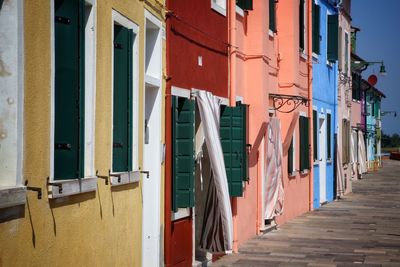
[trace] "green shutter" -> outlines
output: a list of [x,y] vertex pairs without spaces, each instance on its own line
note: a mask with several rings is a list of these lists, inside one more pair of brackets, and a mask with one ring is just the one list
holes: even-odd
[[275,33],[277,32],[276,25],[276,5],[275,0],[269,0],[269,29]]
[[299,9],[299,45],[302,50],[306,49],[305,48],[305,44],[304,46],[305,41],[304,32],[304,7],[305,5],[304,0],[300,0]]
[[55,141],[54,154],[54,180],[82,178],[84,175],[84,90],[84,1],[76,0],[56,0],[55,3],[55,108],[55,122],[54,137]]
[[310,168],[309,155],[309,119],[306,117],[300,116],[299,122],[300,134],[300,171],[302,171]]
[[179,208],[193,207],[195,204],[194,180],[195,164],[195,101],[189,99],[173,96],[172,99],[172,151],[173,167],[172,165],[173,179],[172,207],[175,212]]
[[[330,61],[334,61],[338,60],[338,15],[328,15],[328,40],[327,55],[327,59]],[[346,72],[346,68],[345,66],[345,70]]]
[[313,52],[317,54],[320,54],[320,6],[313,3],[312,7],[312,11],[313,35],[312,42],[313,48]]
[[327,158],[328,160],[332,159],[331,150],[331,114],[329,113],[327,113]]
[[293,136],[288,150],[288,171],[289,175],[294,173],[293,164]]
[[313,110],[313,157],[314,161],[317,161],[318,159],[318,126],[317,119],[318,121],[317,111],[315,110]]
[[132,53],[133,31],[118,25],[114,25],[114,63],[113,78],[114,82],[113,95],[113,172],[123,172],[132,170]]
[[242,184],[243,180],[248,180],[248,174],[247,170],[248,166],[247,162],[246,143],[246,133],[247,129],[246,125],[247,111],[247,106],[240,104],[234,107],[221,106],[220,129],[221,144],[223,151],[226,170],[230,194],[232,197],[242,196],[243,191]]
[[241,9],[246,10],[253,10],[253,1],[251,0],[236,0],[236,5],[240,7]]

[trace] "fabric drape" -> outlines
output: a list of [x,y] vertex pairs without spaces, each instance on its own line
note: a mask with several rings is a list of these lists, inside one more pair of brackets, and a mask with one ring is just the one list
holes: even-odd
[[362,131],[359,131],[358,134],[358,159],[359,173],[362,174],[367,172],[368,171],[367,164],[366,150],[364,138]]

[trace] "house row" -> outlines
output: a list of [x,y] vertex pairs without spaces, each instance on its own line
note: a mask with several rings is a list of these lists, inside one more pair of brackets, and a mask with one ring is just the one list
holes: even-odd
[[355,52],[356,30],[351,24],[350,0],[296,0],[292,1],[212,0],[191,1],[177,0],[14,0],[0,3],[0,266],[202,266],[227,253],[236,253],[244,242],[304,213],[351,192],[351,181],[380,166],[380,103],[384,94],[361,77],[367,63]]

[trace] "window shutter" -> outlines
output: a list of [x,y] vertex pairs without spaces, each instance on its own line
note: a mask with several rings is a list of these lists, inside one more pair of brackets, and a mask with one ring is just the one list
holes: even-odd
[[312,8],[312,12],[313,32],[313,40],[312,38],[313,44],[313,52],[316,54],[320,54],[320,6],[313,3]]
[[331,152],[331,114],[329,113],[327,113],[327,159],[332,159]]
[[318,121],[317,111],[315,110],[313,110],[313,155],[314,161],[317,161],[318,159],[318,140],[317,142],[318,134],[318,126],[317,119]]
[[193,207],[195,204],[194,180],[195,174],[195,101],[189,99],[173,96],[172,101],[172,152],[173,164],[172,168],[173,176],[173,187],[172,201],[173,209],[175,212],[179,208]]
[[310,164],[309,159],[309,119],[306,117],[300,116],[299,122],[300,134],[300,171],[305,171],[303,170],[309,169]]
[[269,29],[275,33],[277,32],[276,25],[276,5],[275,0],[269,0]]
[[132,31],[122,26],[114,25],[114,62],[113,79],[114,79],[113,98],[113,172],[124,172],[132,170],[132,46]]
[[305,41],[304,32],[304,7],[305,5],[304,0],[300,0],[299,9],[299,45],[302,50],[306,49],[305,48],[305,44],[304,46]]
[[293,136],[288,150],[288,171],[289,175],[294,173],[293,164]]
[[58,1],[55,10],[55,98],[54,161],[54,180],[83,178],[84,174],[84,110],[84,2],[79,0],[73,0],[69,1]]
[[334,61],[338,60],[338,15],[328,15],[328,40],[327,57],[329,61]]
[[236,0],[236,5],[240,7],[241,9],[246,10],[253,10],[253,1],[251,0]]
[[220,131],[221,143],[223,152],[230,194],[233,197],[242,196],[242,182],[247,179],[247,171],[246,138],[246,108],[244,105],[238,104],[238,106],[236,107],[221,106]]
[[[343,69],[343,52],[342,35],[342,31],[343,33],[342,27],[339,26],[338,35],[338,65],[339,71],[342,71]],[[344,72],[345,76],[348,76],[348,72]]]

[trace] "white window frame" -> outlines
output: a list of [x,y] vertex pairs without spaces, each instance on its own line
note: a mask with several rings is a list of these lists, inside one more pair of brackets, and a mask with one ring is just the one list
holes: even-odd
[[0,45],[4,50],[0,55],[1,63],[0,70],[4,74],[0,79],[0,118],[2,122],[2,127],[0,130],[0,208],[5,208],[23,204],[26,202],[26,188],[23,184],[23,170],[24,120],[24,18],[24,0],[17,0],[10,4],[3,4],[0,14]]
[[94,150],[95,142],[95,127],[96,71],[96,57],[97,35],[97,0],[85,0],[85,14],[87,7],[91,9],[90,14],[87,18],[87,23],[85,27],[85,118],[84,141],[84,177],[80,179],[60,180],[54,181],[54,154],[55,132],[55,29],[54,18],[55,14],[54,5],[54,1],[50,0],[51,13],[50,20],[51,38],[50,36],[51,56],[51,86],[50,90],[51,94],[50,129],[50,169],[49,182],[59,184],[55,185],[48,184],[49,198],[58,198],[97,190],[97,178],[94,164],[95,160],[95,154]]
[[[110,158],[111,169],[110,180],[112,186],[138,182],[140,181],[139,160],[139,119],[139,26],[135,23],[114,9],[112,10],[111,33],[111,45],[110,43],[111,51],[111,92],[111,116],[113,119],[114,95],[114,70],[113,66],[114,58],[114,25],[117,24],[133,31],[135,36],[133,41],[132,54],[132,75],[133,79],[132,86],[132,139],[132,171],[126,172],[112,172],[113,161],[112,163],[113,155],[113,150],[111,145]],[[111,137],[110,144],[113,144],[113,131],[111,131]]]
[[227,1],[225,0],[211,0],[211,8],[217,12],[224,16],[226,16],[227,6]]

